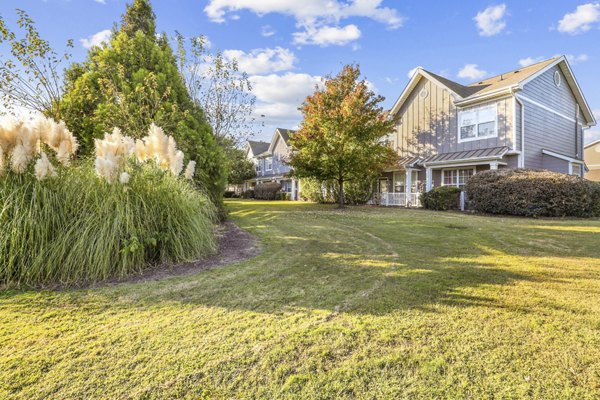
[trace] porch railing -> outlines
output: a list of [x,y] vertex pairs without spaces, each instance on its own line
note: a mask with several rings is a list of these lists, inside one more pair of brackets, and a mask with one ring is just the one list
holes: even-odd
[[420,197],[421,193],[401,193],[390,192],[386,193],[379,193],[379,205],[384,206],[391,206],[414,207],[421,207]]

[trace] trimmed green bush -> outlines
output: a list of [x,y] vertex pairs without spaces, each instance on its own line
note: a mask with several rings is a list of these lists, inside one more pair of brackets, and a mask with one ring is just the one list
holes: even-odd
[[268,183],[263,183],[256,186],[254,190],[254,195],[256,199],[267,200],[274,200],[278,199],[278,194],[281,189],[281,184],[274,182],[266,182]]
[[0,179],[0,284],[15,286],[21,285],[34,286],[95,282],[116,276],[120,277],[140,271],[151,265],[195,260],[216,250],[213,228],[216,218],[216,209],[206,195],[196,190],[190,182],[152,165],[137,166],[127,185],[116,183],[110,184],[96,175],[90,161],[78,165],[60,169],[58,176],[39,181],[33,175],[32,166],[23,174],[8,174]]
[[[339,188],[338,183],[333,181],[321,182],[314,179],[308,178],[301,180],[301,191],[299,196],[302,200],[320,203],[337,203]],[[373,196],[375,178],[366,177],[364,178],[346,182],[344,186],[345,199],[345,203],[352,205],[365,204]]]
[[421,197],[421,202],[424,208],[428,209],[441,211],[454,210],[459,208],[460,194],[461,190],[459,188],[452,186],[440,186],[422,194]]
[[527,170],[506,170],[488,171],[477,174],[470,178],[466,187],[468,195],[470,208],[480,212],[535,217],[587,217],[600,216],[600,184],[574,176],[547,171]]
[[253,189],[249,189],[243,192],[242,193],[240,197],[243,199],[251,199],[255,198],[255,193]]

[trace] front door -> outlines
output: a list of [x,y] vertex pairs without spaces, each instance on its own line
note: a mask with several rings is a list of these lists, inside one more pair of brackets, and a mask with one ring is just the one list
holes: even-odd
[[387,178],[383,179],[380,179],[379,182],[379,193],[386,193],[389,191],[388,188],[388,182]]

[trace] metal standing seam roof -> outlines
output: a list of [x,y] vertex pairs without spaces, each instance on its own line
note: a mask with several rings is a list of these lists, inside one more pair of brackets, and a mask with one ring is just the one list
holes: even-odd
[[421,164],[454,162],[466,160],[483,159],[488,159],[501,158],[509,151],[508,147],[504,146],[502,147],[498,147],[464,151],[458,152],[436,154],[425,159]]

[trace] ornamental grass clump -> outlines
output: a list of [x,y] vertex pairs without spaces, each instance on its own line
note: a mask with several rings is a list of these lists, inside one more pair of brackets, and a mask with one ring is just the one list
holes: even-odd
[[[213,231],[217,211],[205,193],[196,189],[186,178],[193,176],[195,164],[191,161],[182,175],[183,153],[179,156],[175,141],[166,145],[168,163],[159,164],[153,152],[142,142],[148,157],[142,163],[137,157],[138,143],[115,130],[97,143],[96,160],[80,160],[69,162],[78,145],[62,130],[61,124],[52,122],[24,124],[17,122],[0,125],[0,142],[4,174],[0,179],[0,283],[5,286],[36,286],[89,283],[132,274],[154,265],[194,260],[213,252],[216,246]],[[46,131],[57,128],[54,133]]]

